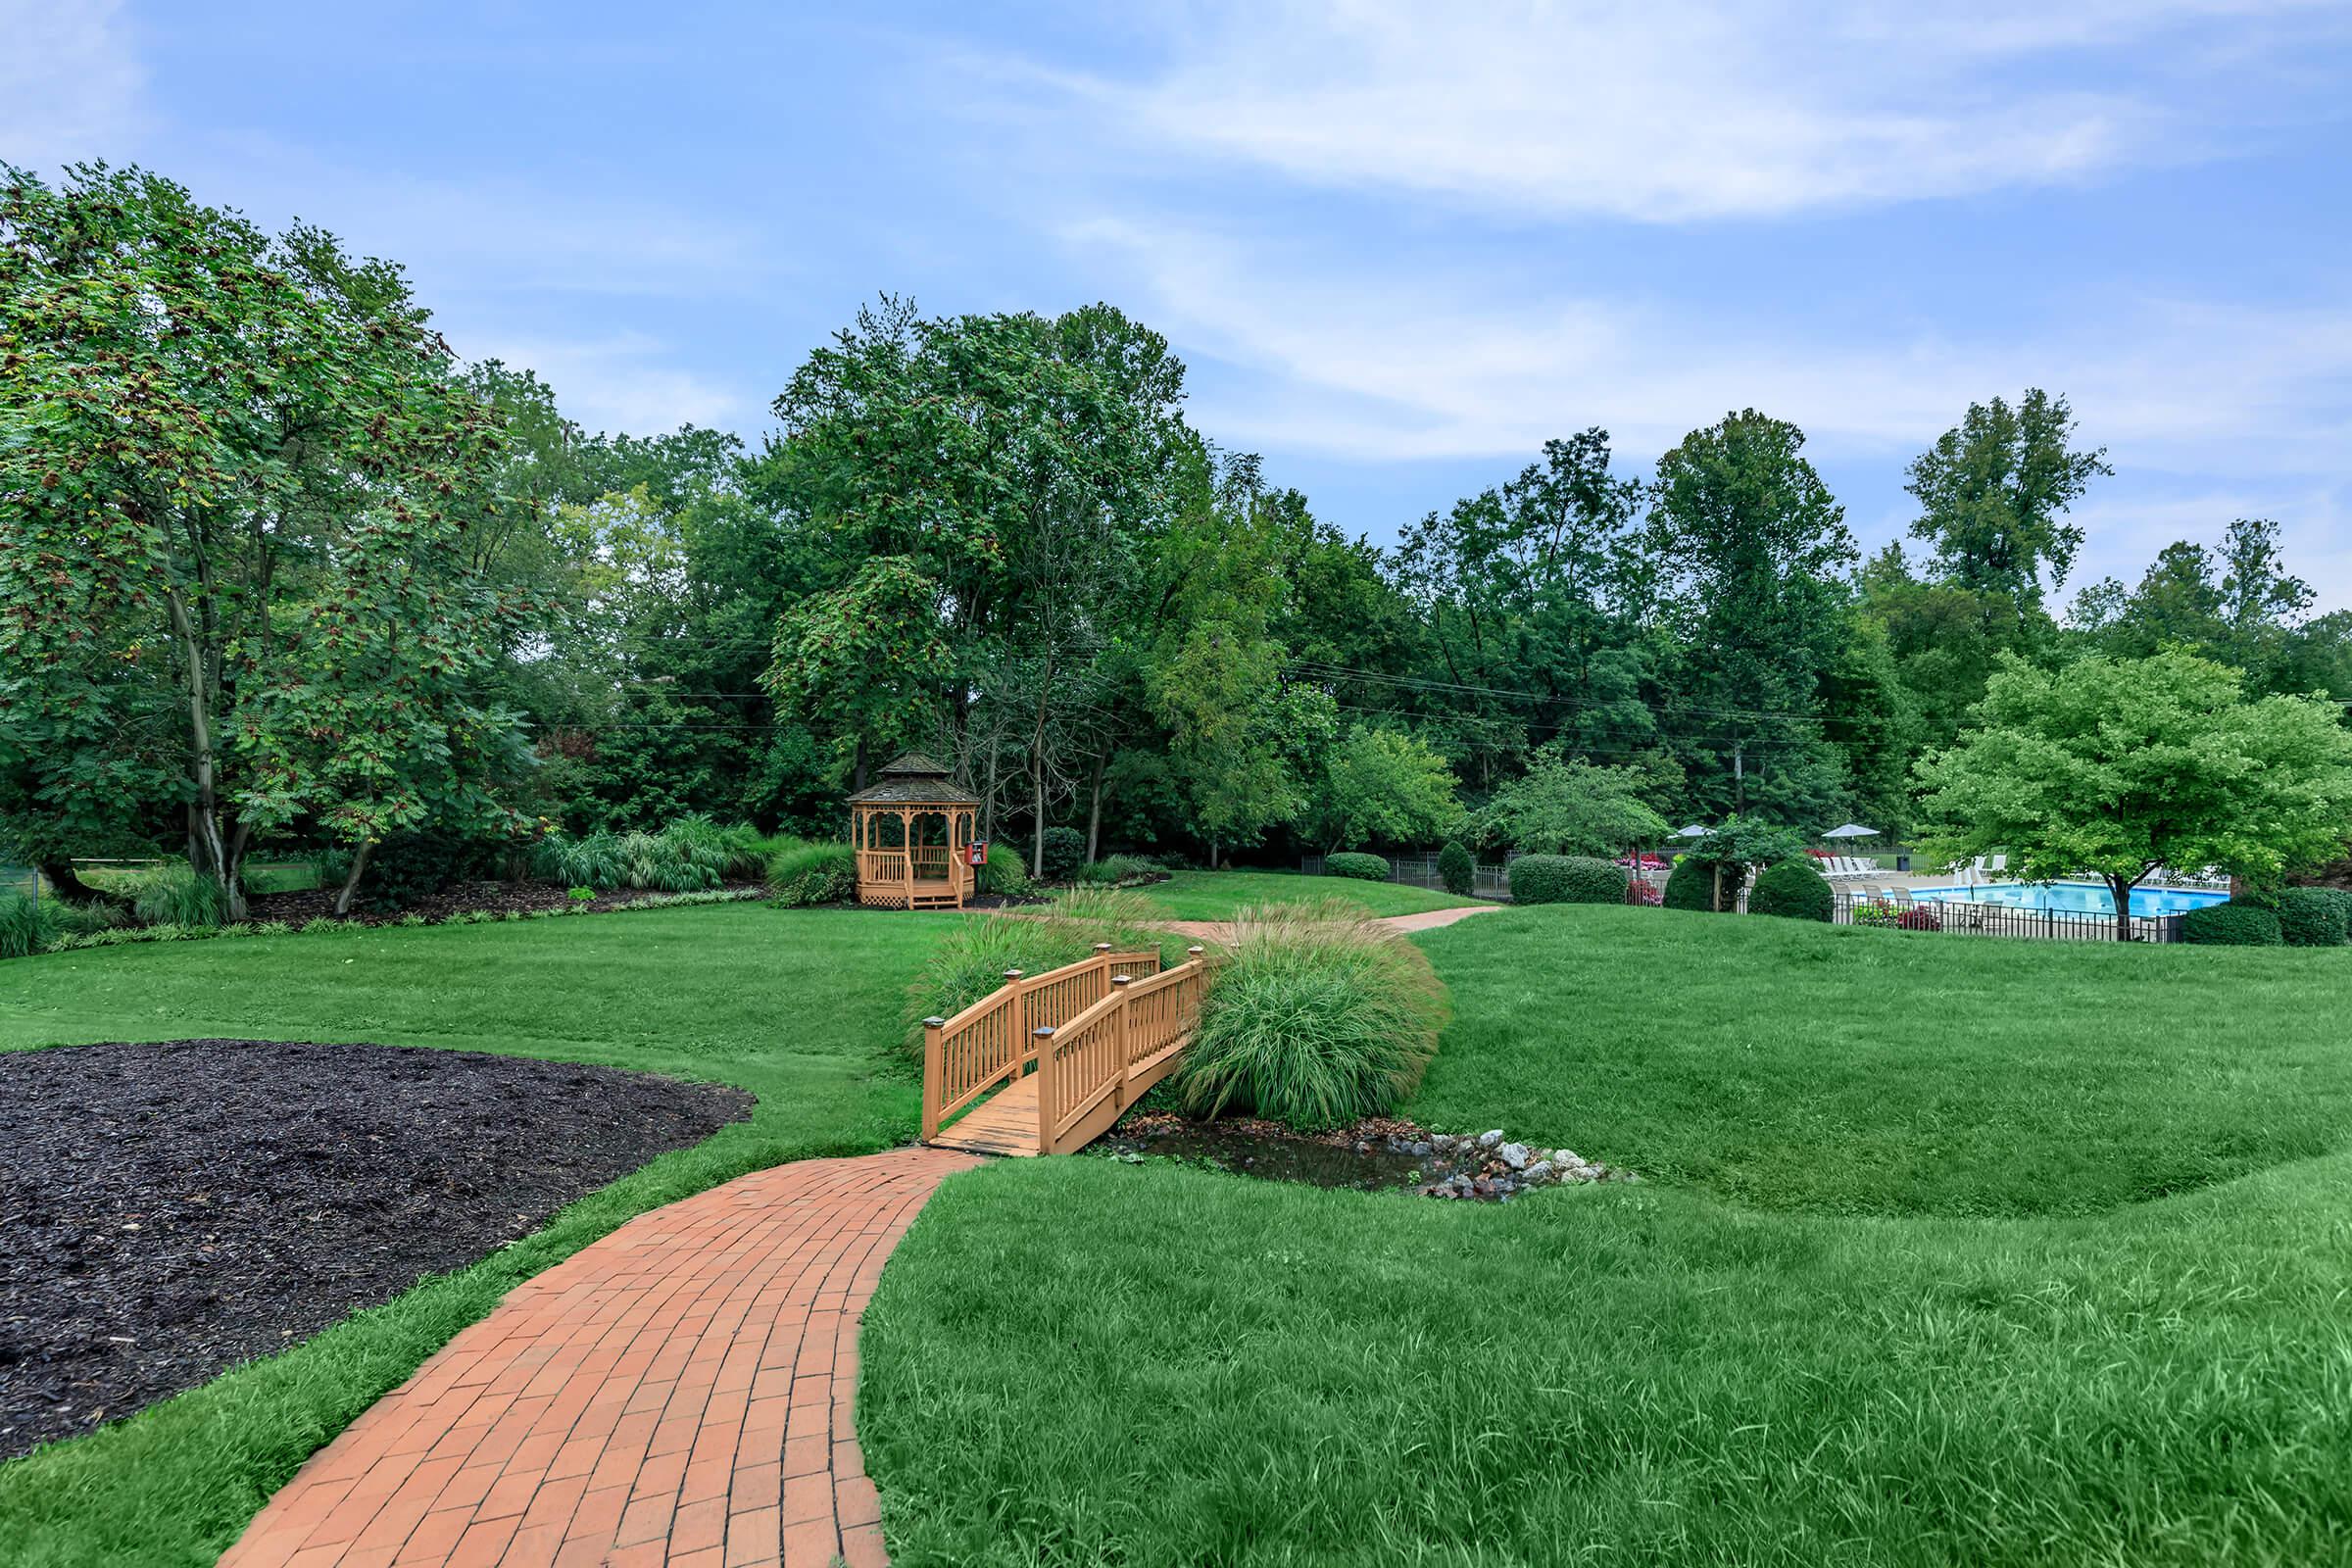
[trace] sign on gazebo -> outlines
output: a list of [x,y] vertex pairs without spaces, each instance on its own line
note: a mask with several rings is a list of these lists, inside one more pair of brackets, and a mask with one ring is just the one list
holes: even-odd
[[886,907],[963,907],[977,883],[972,849],[979,798],[955,784],[946,765],[923,754],[908,752],[884,765],[877,783],[849,797],[858,865],[858,895],[861,904]]

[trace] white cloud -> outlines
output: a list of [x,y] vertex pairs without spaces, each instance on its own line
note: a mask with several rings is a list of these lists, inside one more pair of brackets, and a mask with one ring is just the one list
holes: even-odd
[[1245,443],[1363,460],[1457,458],[1526,452],[1564,429],[1604,421],[1628,450],[1654,452],[1732,409],[1753,406],[1795,421],[1819,442],[1852,451],[1903,455],[1948,426],[1970,402],[2038,384],[2070,395],[2089,439],[2110,446],[2118,462],[2180,473],[2341,473],[2352,442],[2352,305],[2328,310],[2212,306],[2127,299],[2054,336],[1958,338],[1896,328],[1863,342],[1776,337],[1705,307],[1526,291],[1495,275],[1317,259],[1249,247],[1193,229],[1102,220],[1069,227],[1064,238],[1124,277],[1148,302],[1142,309],[1187,351],[1242,368],[1244,387],[1202,419]]
[[[2204,156],[2218,133],[2200,113],[2245,82],[2217,69],[2225,53],[2240,72],[2263,69],[2242,58],[2257,20],[2318,14],[2306,0],[2094,0],[2074,7],[2000,2],[1930,8],[1831,0],[1800,8],[1743,0],[1600,0],[1426,5],[1417,0],[1275,0],[1182,14],[1165,30],[1165,63],[1136,78],[1049,74],[1104,132],[1180,155],[1212,153],[1321,185],[1410,190],[1494,208],[1516,218],[1600,215],[1643,220],[1752,217],[2075,181],[2125,164]],[[2077,85],[2052,87],[2037,69],[2053,51],[2069,51]]]
[[453,328],[451,338],[470,359],[499,359],[514,368],[529,368],[554,388],[564,414],[591,431],[662,432],[689,422],[704,426],[740,427],[758,414],[757,401],[724,384],[676,364],[670,347],[648,335],[629,331],[590,340],[466,334]]
[[122,163],[141,122],[139,100],[145,82],[115,0],[0,0],[0,160],[46,172],[67,162],[100,158]]

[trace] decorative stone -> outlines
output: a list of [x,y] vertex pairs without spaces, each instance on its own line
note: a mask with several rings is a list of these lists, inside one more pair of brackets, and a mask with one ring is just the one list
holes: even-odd
[[1477,1140],[1478,1147],[1484,1150],[1493,1150],[1504,1140],[1504,1132],[1500,1129],[1494,1129],[1481,1134]]
[[1529,1185],[1537,1185],[1553,1181],[1557,1174],[1554,1165],[1548,1160],[1539,1160],[1527,1166],[1523,1173],[1523,1178]]
[[1524,1144],[1514,1143],[1504,1143],[1495,1152],[1504,1164],[1514,1170],[1523,1169],[1530,1161],[1530,1151]]

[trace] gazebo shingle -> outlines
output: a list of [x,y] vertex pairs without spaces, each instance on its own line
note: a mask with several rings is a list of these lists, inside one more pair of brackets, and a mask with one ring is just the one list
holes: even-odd
[[898,756],[880,769],[880,782],[850,796],[847,803],[856,806],[902,806],[906,805],[973,806],[980,804],[978,796],[953,783],[946,765],[923,754],[910,752]]

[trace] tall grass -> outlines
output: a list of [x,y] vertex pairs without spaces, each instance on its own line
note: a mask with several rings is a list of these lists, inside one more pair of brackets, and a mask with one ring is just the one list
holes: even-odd
[[801,907],[841,902],[854,898],[857,890],[857,861],[855,850],[848,843],[787,840],[773,850],[764,865],[764,876],[770,896],[782,906]]
[[677,818],[658,832],[613,833],[602,830],[582,837],[551,833],[535,850],[531,868],[543,879],[570,886],[671,892],[703,891],[720,886],[723,881],[756,879],[763,873],[762,840],[749,825],[722,826],[700,814]]
[[165,866],[142,873],[130,887],[135,917],[141,925],[173,925],[185,928],[211,929],[222,924],[224,913],[220,887],[215,881],[197,874],[190,866],[181,864]]
[[1416,1085],[1433,1053],[1444,1016],[1443,989],[1420,952],[1348,905],[1327,902],[1243,909],[1236,917],[1234,952],[1217,969],[1204,1001],[1200,1027],[1172,1081],[1172,1092],[1187,1114],[1253,1113],[1309,1132],[1392,1110]]
[[56,917],[54,902],[28,898],[11,888],[0,891],[0,958],[22,957],[39,953],[62,933]]

